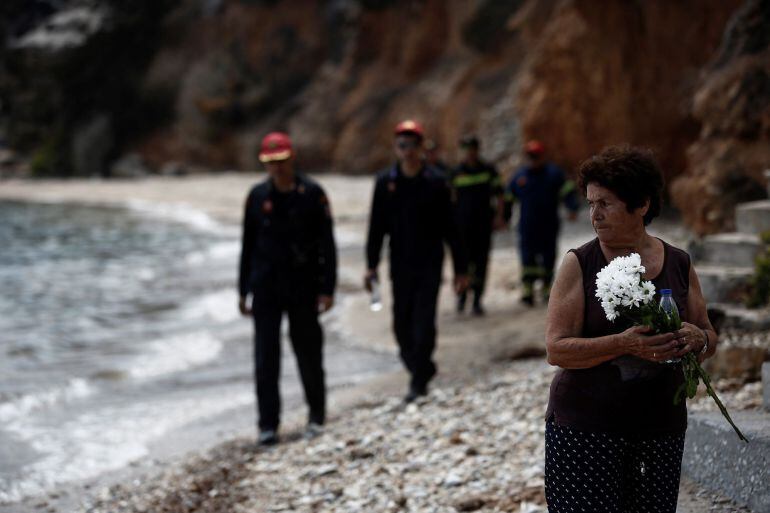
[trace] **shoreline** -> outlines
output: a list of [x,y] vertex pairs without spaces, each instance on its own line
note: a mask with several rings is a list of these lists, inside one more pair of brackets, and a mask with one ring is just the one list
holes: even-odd
[[[17,180],[9,187],[4,187],[10,182],[0,182],[0,200],[38,204],[64,203],[89,207],[123,209],[165,221],[186,224],[190,229],[225,231],[239,234],[239,228],[235,222],[241,208],[229,208],[242,188],[244,199],[250,186],[263,177],[234,175],[224,180],[234,182],[221,197],[213,198],[198,191],[210,191],[212,183],[221,184],[220,176],[203,177],[202,181],[195,178],[150,179],[138,181],[70,180],[29,181]],[[149,455],[133,461],[118,469],[100,472],[97,477],[55,485],[49,493],[27,497],[19,501],[0,504],[0,512],[18,513],[19,508],[31,511],[71,511],[93,490],[149,474],[157,473],[158,469],[180,464],[202,450],[210,450],[229,439],[256,439],[254,424],[255,403],[240,407],[236,407],[192,423],[164,435],[148,444]],[[284,424],[290,432],[300,428],[304,403],[296,392],[284,393]],[[337,401],[344,403],[354,390],[362,386],[355,382],[351,384],[330,384],[330,403]],[[355,354],[367,349],[363,343],[350,345],[339,342],[332,352]],[[372,369],[378,380],[388,374]],[[181,184],[190,186],[182,192],[173,189]],[[293,366],[293,360],[283,364]],[[231,425],[248,427],[227,427]],[[244,343],[251,344],[250,338]]]
[[[126,181],[82,180],[15,181],[1,183],[0,199],[38,203],[66,203],[115,208],[137,209],[149,215],[160,214],[165,220],[186,222],[177,215],[168,216],[170,210],[179,209],[183,212],[201,211],[228,229],[235,229],[241,215],[238,195],[245,197],[249,187],[265,175],[244,175],[145,179]],[[377,314],[368,314],[368,297],[358,286],[358,270],[363,268],[363,236],[372,180],[366,177],[321,176],[320,181],[333,201],[338,239],[340,231],[345,232],[348,244],[361,245],[360,251],[340,252],[340,287],[345,296],[337,306],[333,328],[342,331],[343,344],[357,350],[363,349],[389,355],[396,359],[397,349],[390,330],[389,287],[382,287],[386,310]],[[18,503],[37,511],[42,504],[51,511],[64,511],[74,506],[79,495],[86,496],[93,490],[121,481],[134,479],[143,474],[153,474],[166,467],[180,464],[199,453],[200,446],[209,451],[222,443],[223,436],[207,442],[185,443],[183,447],[194,449],[181,451],[165,448],[166,454],[155,454],[120,470],[107,472],[99,477],[73,487],[82,489],[78,492],[55,491],[47,497],[34,497]],[[336,416],[374,398],[400,397],[406,388],[407,378],[398,361],[398,370],[381,374],[364,382],[329,392],[330,420],[334,422]],[[441,357],[442,348],[449,345],[440,333],[438,360],[444,375],[458,376],[462,369],[444,370],[453,367],[455,361],[476,361],[473,368],[486,368],[486,362],[479,362],[476,351],[461,350],[462,355]],[[284,413],[287,419],[284,424],[288,433],[301,429],[303,404],[299,403],[292,411]],[[255,433],[248,429],[240,432],[230,431],[228,437],[238,439],[254,439]],[[453,304],[452,294],[444,287],[443,305]],[[240,413],[252,417],[254,408],[250,406]],[[208,194],[214,186],[220,191],[218,195]],[[496,319],[495,325],[504,324],[504,319]],[[453,317],[446,310],[441,317]],[[203,221],[191,225],[200,228]],[[1,513],[7,506],[0,506]]]
[[[76,178],[66,179],[38,179],[32,180],[15,178],[0,180],[0,199],[44,203],[73,203],[86,205],[131,207],[131,201],[170,207],[190,207],[202,211],[221,223],[228,225],[241,225],[242,206],[251,187],[266,178],[265,172],[241,173],[229,172],[220,174],[207,174],[172,177],[155,176],[133,179]],[[360,215],[366,214],[374,181],[373,177],[321,174],[309,176],[325,187],[330,197],[336,222],[365,221]]]
[[[543,355],[544,308],[525,309],[517,304],[518,263],[506,239],[492,254],[489,279],[490,285],[486,300],[488,315],[482,319],[468,317],[458,318],[453,311],[454,298],[448,286],[442,288],[438,314],[439,336],[436,358],[440,369],[434,388],[443,390],[466,387],[473,393],[495,372],[505,373],[512,360],[529,355]],[[232,230],[240,223],[241,204],[251,185],[263,178],[263,174],[228,174],[116,181],[94,180],[49,180],[29,182],[19,180],[0,182],[0,199],[36,202],[63,202],[131,208],[131,200],[153,205],[163,205],[166,209],[199,210]],[[232,433],[211,442],[206,449],[187,452],[156,462],[149,458],[88,484],[77,496],[39,498],[21,503],[32,511],[71,511],[77,502],[91,502],[95,507],[84,511],[118,511],[116,489],[111,488],[115,483],[128,481],[135,484],[118,489],[123,496],[162,493],[148,488],[148,483],[166,479],[165,491],[169,497],[176,493],[173,487],[181,480],[196,480],[196,474],[206,475],[218,457],[237,462],[257,455],[249,449],[253,435]],[[345,291],[345,305],[338,304],[336,321],[352,346],[395,355],[395,343],[390,332],[389,287],[383,287],[385,309],[377,314],[368,313],[368,297],[359,288],[359,276],[363,271],[363,257],[351,251],[340,255],[340,289]],[[329,431],[338,435],[347,418],[399,399],[406,388],[406,373],[397,369],[345,388],[329,391],[330,414]],[[343,233],[351,245],[362,244],[373,177],[316,176],[331,198],[337,233]],[[692,509],[679,509],[686,512],[705,511],[713,498],[684,481],[681,506],[692,502]],[[303,420],[300,407],[289,415],[285,424],[290,442],[276,449],[290,451],[299,444],[309,443],[296,439]],[[220,454],[212,461],[206,462],[209,454]],[[216,509],[201,509],[197,511],[220,511]]]

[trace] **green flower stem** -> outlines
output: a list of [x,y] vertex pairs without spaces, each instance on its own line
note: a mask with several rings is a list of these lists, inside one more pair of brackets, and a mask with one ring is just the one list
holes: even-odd
[[[747,443],[750,442],[738,428],[711,385],[711,379],[706,371],[701,367],[697,357],[692,353],[688,353],[682,357],[682,372],[684,376],[684,382],[674,395],[674,404],[678,404],[685,397],[692,399],[698,391],[698,382],[702,381],[708,393],[737,434],[739,439]],[[635,307],[617,305],[618,316],[629,320],[633,324],[650,327],[657,333],[666,333],[678,331],[682,328],[682,321],[679,317],[679,313],[676,309],[670,314],[664,311],[658,303],[647,302]],[[640,285],[642,280],[640,275],[639,281]]]
[[[684,396],[691,399],[696,395],[699,381],[702,381],[706,388],[708,395],[714,400],[722,414],[735,431],[741,441],[748,443],[749,441],[734,423],[726,408],[719,398],[711,385],[710,377],[699,363],[695,354],[689,353],[681,359],[684,382],[674,397],[674,404],[678,404]],[[619,314],[634,323],[655,329],[656,333],[673,332],[680,330],[682,323],[677,311],[669,315],[661,309],[660,305],[647,303],[635,309],[625,308],[619,310]]]
[[696,357],[693,353],[689,353],[683,357],[683,369],[686,380],[691,373],[687,371],[694,371],[706,387],[708,395],[712,398],[719,408],[722,414],[732,427],[740,439],[748,444],[749,440],[743,434],[733,421],[726,408],[721,401],[712,387],[709,376],[700,365]]

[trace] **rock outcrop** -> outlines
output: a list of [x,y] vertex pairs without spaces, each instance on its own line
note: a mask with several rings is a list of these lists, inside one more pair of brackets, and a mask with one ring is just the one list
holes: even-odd
[[[4,117],[12,143],[51,167],[77,171],[72,159],[73,133],[96,117],[108,119],[115,140],[106,160],[134,151],[156,170],[171,160],[194,167],[249,169],[254,167],[258,138],[271,129],[287,129],[296,141],[303,168],[351,173],[369,173],[391,160],[391,129],[399,119],[419,117],[452,161],[457,138],[465,132],[476,132],[483,140],[483,153],[507,172],[517,163],[522,140],[534,137],[544,139],[553,159],[569,169],[607,144],[626,142],[655,148],[670,179],[683,175],[674,188],[674,198],[700,232],[722,227],[733,202],[750,194],[768,157],[768,134],[767,1],[753,0],[654,0],[633,3],[611,0],[598,7],[588,0],[521,0],[513,2],[445,0],[212,1],[192,0],[142,2],[142,17],[120,8],[117,0],[54,2],[38,1],[48,7],[23,23],[9,10],[2,14],[7,40],[0,92],[4,105],[14,105]],[[91,13],[75,38],[61,10]],[[56,45],[41,27],[59,31]],[[710,191],[728,191],[715,199]]]
[[685,149],[698,133],[698,125],[690,113],[691,98],[700,67],[709,60],[720,40],[729,13],[738,6],[738,2],[603,2],[601,10],[590,1],[557,2],[548,16],[546,24],[530,49],[516,100],[524,133],[551,141],[564,163],[572,165],[608,145],[628,142],[653,148],[662,162],[664,171],[670,177],[680,174],[686,168]]
[[734,207],[739,202],[765,198],[763,169],[770,168],[770,0],[749,0],[735,15],[730,23],[716,57],[706,70],[704,77],[695,92],[693,114],[702,125],[698,139],[689,147],[687,172],[672,185],[672,197],[682,211],[687,222],[698,232],[704,233],[734,229]]
[[186,24],[176,46],[160,49],[150,70],[151,84],[164,74],[173,79],[182,76],[177,98],[175,123],[150,136],[141,146],[151,160],[196,158],[240,168],[253,166],[254,139],[274,126],[288,130],[295,136],[305,165],[314,168],[333,168],[342,172],[369,172],[389,162],[392,125],[408,115],[423,120],[434,137],[451,153],[460,134],[476,131],[485,143],[484,153],[507,170],[516,163],[522,138],[539,137],[546,141],[553,157],[568,168],[609,143],[628,142],[655,147],[672,177],[686,169],[685,148],[696,139],[699,127],[689,110],[700,68],[712,57],[731,13],[740,2],[646,2],[632,7],[621,1],[608,2],[600,9],[585,1],[469,2],[428,0],[423,1],[329,2],[321,9],[316,2],[247,4],[229,1],[217,15]]
[[7,137],[7,144],[28,156],[36,174],[83,175],[104,174],[110,161],[118,157],[130,142],[140,137],[165,119],[167,98],[151,97],[136,83],[157,47],[160,22],[168,11],[171,0],[139,0],[135,2],[101,1],[7,0],[0,7],[0,101],[0,124]]

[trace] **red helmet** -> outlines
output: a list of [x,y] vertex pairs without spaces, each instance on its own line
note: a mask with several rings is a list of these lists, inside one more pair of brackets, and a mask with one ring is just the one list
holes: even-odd
[[422,125],[418,122],[410,119],[399,122],[396,126],[394,131],[395,135],[408,134],[412,134],[416,135],[421,138],[425,137],[424,136],[424,131]]
[[259,154],[259,160],[264,163],[268,162],[285,160],[292,156],[292,145],[290,137],[286,133],[280,132],[271,132],[264,137],[261,144],[261,150]]
[[526,154],[533,156],[542,156],[545,152],[545,148],[542,142],[538,140],[529,140],[525,145],[524,149]]

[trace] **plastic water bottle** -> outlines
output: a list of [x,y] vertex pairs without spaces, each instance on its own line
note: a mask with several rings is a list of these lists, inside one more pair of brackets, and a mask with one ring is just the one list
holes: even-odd
[[380,284],[377,278],[371,278],[370,281],[371,292],[370,305],[370,310],[374,312],[381,311],[383,306],[382,304]]
[[[660,289],[661,296],[660,303],[660,308],[665,312],[669,319],[673,320],[675,324],[679,324],[679,315],[678,308],[672,296],[672,289]],[[677,358],[675,359],[666,360],[665,363],[678,363],[682,358]]]

